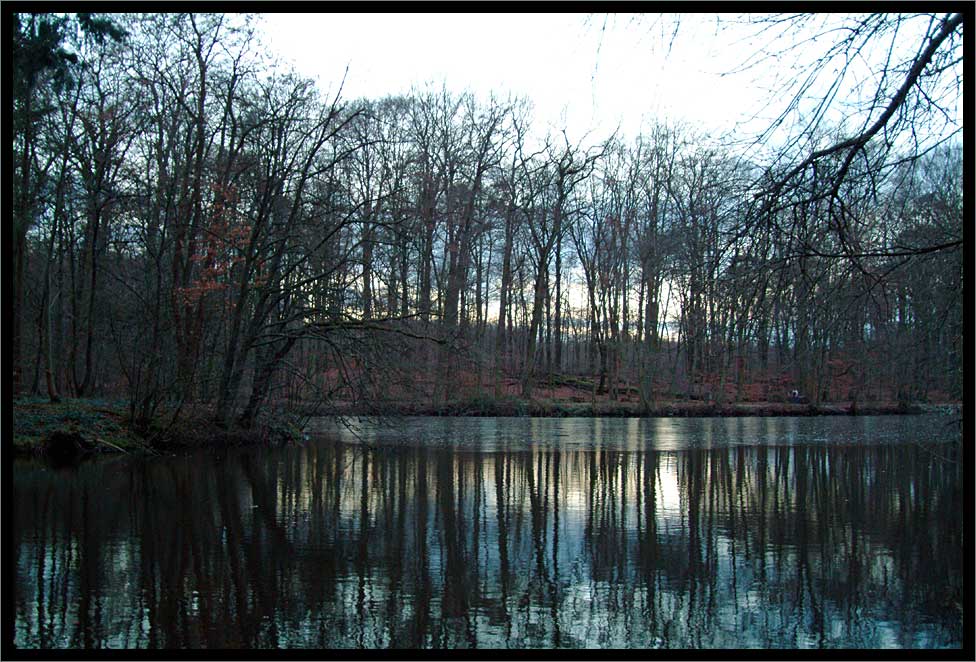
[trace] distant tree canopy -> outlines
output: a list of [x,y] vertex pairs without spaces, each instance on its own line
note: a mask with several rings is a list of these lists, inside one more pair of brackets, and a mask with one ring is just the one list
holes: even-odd
[[[280,406],[355,402],[379,411],[392,402],[442,404],[464,398],[555,395],[569,389],[579,397],[639,401],[684,396],[718,401],[778,398],[799,387],[810,400],[933,399],[961,396],[962,308],[962,154],[953,136],[917,153],[879,128],[869,140],[803,160],[798,143],[768,163],[744,156],[677,123],[659,123],[640,136],[580,141],[566,134],[535,135],[526,100],[477,97],[432,86],[380,100],[329,97],[289,68],[263,55],[251,15],[14,15],[14,377],[20,393],[127,396],[132,419],[145,429],[164,405],[176,417],[184,406],[210,406],[217,421],[248,426]],[[957,42],[961,23],[944,36],[901,108],[933,79],[930,67],[951,67],[942,50]],[[817,139],[842,146],[852,134],[820,124]],[[932,28],[936,39],[955,22],[950,16]],[[899,110],[888,122],[906,122]]]

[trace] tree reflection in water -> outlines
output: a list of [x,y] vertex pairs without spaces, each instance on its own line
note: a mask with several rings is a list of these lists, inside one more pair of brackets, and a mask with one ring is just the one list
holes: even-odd
[[17,464],[14,481],[15,638],[20,647],[642,647],[957,647],[962,642],[962,565],[961,480],[959,466],[917,445],[738,447],[667,452],[545,449],[487,452],[411,447],[373,448],[325,442],[302,448],[140,461],[126,459],[89,463],[74,471],[53,472],[37,464]]

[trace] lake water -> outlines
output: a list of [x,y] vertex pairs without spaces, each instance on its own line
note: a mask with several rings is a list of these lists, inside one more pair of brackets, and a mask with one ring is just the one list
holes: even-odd
[[859,417],[696,419],[402,419],[378,425],[359,420],[353,432],[321,420],[303,447],[212,451],[177,457],[99,459],[72,469],[53,469],[34,461],[16,461],[13,470],[13,606],[15,646],[27,648],[317,648],[603,647],[618,648],[960,648],[963,634],[963,499],[959,428],[949,416]]

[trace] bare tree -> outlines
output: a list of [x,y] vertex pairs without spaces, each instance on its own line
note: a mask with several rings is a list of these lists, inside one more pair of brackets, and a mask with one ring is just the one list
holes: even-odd
[[[756,29],[755,37],[768,45],[746,62],[745,67],[766,67],[775,60],[780,71],[793,59],[797,64],[785,81],[787,105],[759,140],[764,143],[783,130],[789,138],[772,163],[760,193],[769,209],[784,204],[809,204],[825,200],[827,214],[840,242],[842,255],[855,261],[871,255],[957,249],[962,243],[961,236],[941,244],[904,247],[890,245],[854,246],[844,204],[842,185],[851,178],[867,178],[875,187],[903,163],[914,162],[939,145],[955,139],[962,132],[961,108],[963,13],[938,14],[778,15],[749,18]],[[823,129],[836,122],[838,112],[843,116],[835,139],[823,140]]]

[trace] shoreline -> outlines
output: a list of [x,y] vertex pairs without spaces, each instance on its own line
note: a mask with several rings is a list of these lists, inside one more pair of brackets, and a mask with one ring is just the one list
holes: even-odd
[[122,402],[97,399],[65,399],[57,404],[41,398],[26,398],[13,403],[13,455],[18,456],[45,456],[68,464],[85,457],[110,453],[169,454],[196,449],[252,445],[273,446],[299,439],[303,433],[298,420],[302,413],[319,417],[396,417],[419,416],[442,417],[602,417],[613,418],[632,417],[655,418],[710,417],[735,418],[739,417],[909,415],[943,412],[961,413],[961,403],[918,403],[870,402],[859,404],[853,412],[850,403],[824,403],[818,406],[781,402],[741,402],[722,405],[699,401],[668,401],[645,407],[635,402],[573,402],[537,399],[527,401],[511,397],[498,399],[478,399],[453,402],[439,407],[420,403],[384,403],[368,407],[338,402],[327,411],[317,412],[308,405],[294,407],[294,413],[267,419],[255,428],[221,427],[214,422],[209,408],[185,408],[182,417],[166,425],[173,412],[165,410],[157,415],[146,434],[139,434],[128,424],[126,408]]
[[825,403],[819,405],[767,402],[731,403],[723,405],[698,401],[671,401],[645,407],[635,402],[609,402],[585,403],[538,400],[528,402],[513,400],[493,402],[460,402],[437,406],[407,403],[389,404],[379,408],[353,407],[335,409],[329,414],[340,416],[522,417],[606,417],[611,418],[632,417],[655,418],[692,417],[751,417],[861,415],[918,415],[938,410],[939,405],[928,405],[888,403],[864,403],[852,411],[849,404]]

